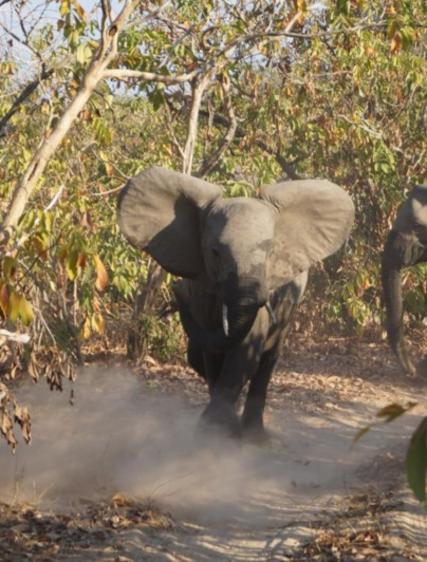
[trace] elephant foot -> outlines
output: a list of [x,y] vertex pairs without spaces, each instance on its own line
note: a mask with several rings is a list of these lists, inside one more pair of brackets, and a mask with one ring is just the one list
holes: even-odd
[[231,405],[226,402],[217,400],[211,401],[202,414],[199,425],[200,429],[204,432],[213,433],[220,436],[230,437],[236,439],[240,439],[241,435],[241,428],[239,419],[232,405]]
[[282,438],[275,432],[265,429],[263,422],[251,423],[246,423],[243,419],[242,426],[242,437],[245,442],[260,447],[271,448],[282,447],[284,444]]
[[254,445],[261,447],[269,447],[272,443],[272,435],[262,426],[248,426],[242,428],[242,436],[245,442]]
[[250,413],[246,411],[243,414],[241,422],[243,437],[245,441],[258,446],[266,446],[270,444],[271,440],[271,436],[264,426],[262,412],[256,412]]

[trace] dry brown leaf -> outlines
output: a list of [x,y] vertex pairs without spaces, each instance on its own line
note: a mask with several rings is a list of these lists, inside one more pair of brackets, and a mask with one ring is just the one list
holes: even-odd
[[95,283],[96,289],[99,291],[104,291],[108,284],[109,280],[108,274],[104,265],[99,256],[95,254],[94,258],[96,273],[97,275]]

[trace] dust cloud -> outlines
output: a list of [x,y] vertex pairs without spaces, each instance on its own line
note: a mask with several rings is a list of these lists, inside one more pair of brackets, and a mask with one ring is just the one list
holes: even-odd
[[14,457],[4,444],[0,443],[0,496],[5,501],[23,501],[74,508],[83,500],[105,499],[119,491],[136,498],[149,500],[180,516],[196,516],[199,521],[236,521],[250,523],[290,519],[298,511],[324,508],[334,495],[347,489],[356,469],[393,445],[402,446],[402,439],[407,439],[408,428],[398,424],[372,432],[356,450],[350,450],[351,439],[360,420],[366,419],[366,407],[362,405],[351,414],[344,412],[341,419],[315,418],[293,418],[281,411],[273,421],[279,436],[271,447],[264,449],[201,433],[197,428],[201,408],[192,406],[183,397],[163,395],[123,368],[85,368],[74,385],[74,405],[69,404],[70,386],[62,393],[49,392],[45,384],[25,385],[18,392],[19,399],[30,406],[33,419],[33,442],[30,447],[21,442]]

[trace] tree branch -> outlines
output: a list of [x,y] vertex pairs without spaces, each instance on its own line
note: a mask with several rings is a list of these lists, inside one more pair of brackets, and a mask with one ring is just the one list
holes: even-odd
[[158,74],[150,72],[126,69],[106,69],[103,73],[103,78],[108,79],[126,80],[129,79],[138,79],[148,81],[161,82],[172,85],[190,81],[196,76],[199,70],[195,70],[189,73],[174,76]]
[[224,94],[224,103],[228,116],[229,123],[227,127],[227,130],[218,148],[208,157],[204,161],[195,175],[198,177],[202,177],[210,173],[217,164],[224,153],[233,141],[237,130],[237,121],[229,94],[230,84],[229,79],[224,77],[224,81],[222,86]]
[[[279,151],[271,147],[261,139],[255,139],[254,144],[260,148],[265,152],[273,156],[286,174],[291,180],[301,179],[295,170],[293,165],[284,158]],[[222,115],[215,114],[213,119],[214,124],[230,128],[230,122],[228,118]],[[235,132],[234,139],[242,139],[248,135],[248,132],[241,127],[237,126]],[[201,111],[201,114],[206,117],[210,117],[207,111]]]
[[17,182],[11,201],[0,229],[0,245],[7,243],[11,232],[16,226],[25,209],[27,203],[38,183],[50,159],[71,127],[78,115],[89,99],[97,85],[103,78],[103,73],[115,55],[117,37],[127,18],[134,8],[139,4],[139,0],[130,0],[124,4],[121,11],[109,27],[108,32],[100,40],[99,48],[93,57],[83,76],[78,92],[64,111],[50,135],[43,140],[34,155],[24,174]]
[[193,158],[196,140],[197,138],[198,120],[203,94],[210,82],[210,71],[208,73],[199,77],[194,79],[192,86],[192,99],[188,127],[187,138],[184,150],[183,169],[183,173],[191,175]]
[[[20,343],[28,343],[30,340],[30,336],[26,334],[22,334],[15,332],[11,332],[5,329],[0,329],[0,340],[4,338],[8,340],[14,341]],[[0,6],[1,8],[1,3]]]
[[387,21],[382,21],[380,22],[365,24],[336,30],[332,29],[331,30],[314,33],[299,33],[285,30],[278,32],[254,33],[246,36],[245,40],[268,38],[278,38],[282,37],[302,39],[314,39],[349,33],[354,33],[365,30],[372,29],[387,29]]
[[25,86],[21,93],[17,96],[12,104],[11,108],[1,117],[0,122],[0,133],[7,123],[11,118],[18,110],[20,106],[26,101],[37,88],[41,81],[45,80],[50,77],[54,73],[54,69],[42,69],[40,76]]
[[172,112],[171,105],[167,97],[165,106],[167,113],[166,123],[166,127],[167,127],[173,144],[177,150],[178,154],[180,158],[184,159],[184,151],[176,136],[172,126],[173,118]]

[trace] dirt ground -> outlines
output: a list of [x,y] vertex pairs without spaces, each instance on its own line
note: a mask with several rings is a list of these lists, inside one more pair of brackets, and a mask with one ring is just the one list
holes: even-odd
[[[401,374],[385,344],[360,343],[356,340],[339,338],[307,345],[300,343],[280,363],[269,390],[267,422],[275,437],[269,447],[261,448],[220,438],[208,438],[198,430],[197,421],[207,397],[205,386],[189,369],[150,361],[142,368],[131,371],[124,362],[90,365],[80,373],[71,396],[69,387],[61,394],[48,392],[43,385],[21,387],[20,398],[30,404],[33,415],[33,446],[20,445],[14,458],[2,444],[0,451],[0,561],[13,562],[25,560],[69,562],[186,561],[388,561],[427,560],[427,514],[412,497],[404,478],[403,458],[411,432],[427,411],[426,384],[423,377],[411,379]],[[404,403],[416,401],[419,405],[397,421],[375,427],[352,448],[352,440],[358,430],[372,420],[379,409],[392,402]]]

